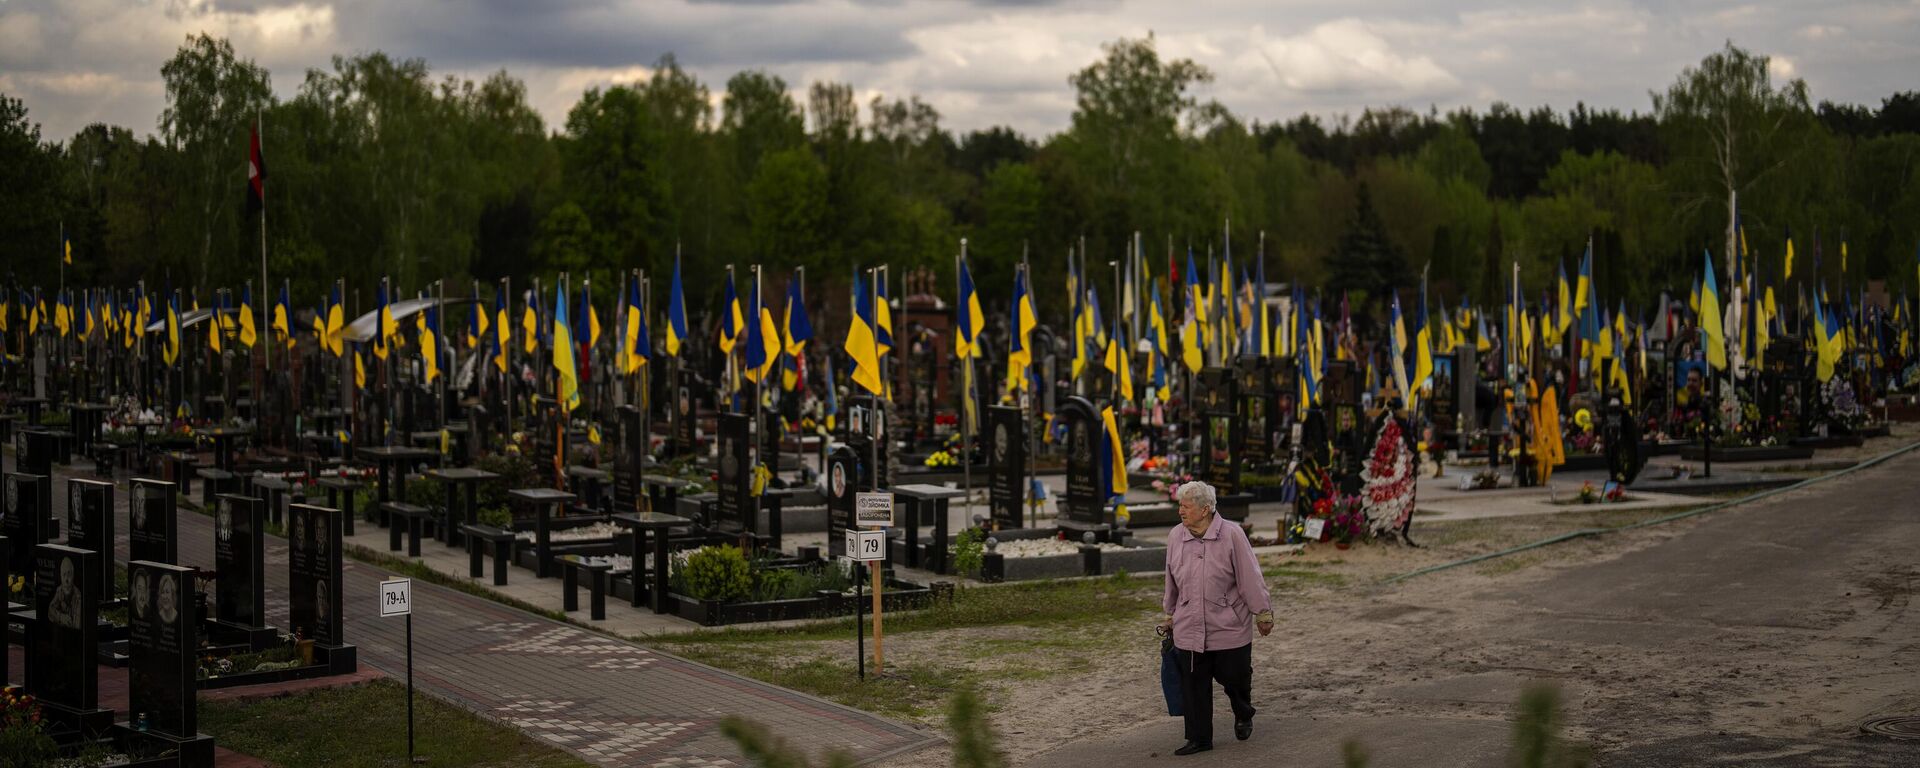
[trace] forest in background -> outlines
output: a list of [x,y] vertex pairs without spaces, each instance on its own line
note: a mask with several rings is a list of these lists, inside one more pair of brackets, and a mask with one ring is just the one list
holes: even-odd
[[843,296],[854,265],[933,268],[947,293],[960,238],[969,239],[971,269],[989,307],[1005,307],[1023,249],[1031,256],[1043,316],[1064,316],[1066,252],[1084,242],[1095,286],[1138,231],[1153,275],[1164,276],[1169,252],[1222,253],[1229,220],[1235,263],[1251,266],[1263,231],[1267,279],[1364,292],[1413,287],[1428,267],[1440,301],[1494,301],[1514,261],[1535,296],[1593,240],[1599,293],[1643,307],[1663,290],[1686,291],[1706,251],[1724,266],[1730,189],[1764,280],[1778,279],[1788,234],[1795,238],[1795,280],[1808,280],[1819,233],[1819,278],[1834,286],[1886,279],[1892,291],[1912,290],[1920,237],[1920,92],[1893,93],[1876,106],[1816,102],[1803,81],[1775,82],[1765,57],[1729,44],[1650,92],[1648,111],[1522,109],[1497,102],[1483,112],[1372,108],[1355,117],[1251,123],[1200,95],[1214,76],[1201,64],[1161,57],[1151,36],[1108,43],[1104,57],[1068,78],[1077,102],[1068,128],[1041,139],[1003,127],[959,133],[943,128],[939,108],[912,95],[858,102],[853,83],[811,82],[799,98],[782,78],[754,69],[708,85],[664,55],[646,80],[585,91],[560,126],[546,126],[508,71],[477,81],[433,74],[428,62],[376,53],[334,57],[330,69],[309,70],[293,98],[277,99],[265,71],[221,39],[193,36],[161,68],[168,104],[152,130],[94,124],[65,139],[43,137],[23,102],[0,93],[0,254],[17,284],[55,286],[63,224],[75,256],[65,284],[233,289],[260,274],[261,225],[244,210],[249,134],[258,119],[267,164],[267,264],[272,281],[290,280],[295,306],[313,306],[336,277],[367,301],[382,274],[407,296],[444,276],[450,294],[466,295],[468,280],[590,274],[611,303],[616,272],[649,269],[660,302],[677,248],[683,255],[690,310],[717,304],[725,264],[765,264],[776,291],[792,267],[807,267],[809,292]]

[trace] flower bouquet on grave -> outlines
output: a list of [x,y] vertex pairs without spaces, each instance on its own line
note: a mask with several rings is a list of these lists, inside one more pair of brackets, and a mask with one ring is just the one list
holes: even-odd
[[1331,521],[1328,526],[1331,530],[1331,536],[1339,548],[1346,549],[1356,540],[1366,540],[1369,531],[1368,520],[1360,497],[1352,495],[1340,495],[1333,499]]
[[1591,481],[1585,481],[1582,485],[1578,492],[1577,499],[1580,504],[1592,504],[1600,501],[1600,494]]
[[1618,503],[1626,501],[1625,485],[1620,483],[1609,481],[1606,485],[1603,491],[1603,499],[1609,503]]

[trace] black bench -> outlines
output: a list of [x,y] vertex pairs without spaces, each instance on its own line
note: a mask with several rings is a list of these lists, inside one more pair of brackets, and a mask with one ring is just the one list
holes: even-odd
[[470,576],[475,579],[483,577],[483,564],[482,547],[490,549],[493,564],[493,585],[504,586],[508,583],[507,571],[518,536],[515,532],[481,524],[461,525],[461,531],[467,541],[470,557]]
[[389,551],[399,551],[402,547],[402,532],[404,527],[407,539],[406,548],[409,557],[419,557],[421,553],[422,526],[432,518],[432,512],[424,506],[402,502],[390,501],[380,505],[381,510],[387,514],[389,521]]
[[577,590],[581,572],[586,572],[590,595],[590,620],[600,621],[606,619],[605,600],[609,577],[612,567],[610,563],[593,563],[577,556],[569,555],[561,559],[563,566],[563,612],[571,612],[579,610]]
[[179,485],[179,491],[184,497],[192,498],[192,480],[196,475],[198,464],[197,457],[190,453],[184,452],[171,452],[166,454],[165,459],[167,470],[167,479]]

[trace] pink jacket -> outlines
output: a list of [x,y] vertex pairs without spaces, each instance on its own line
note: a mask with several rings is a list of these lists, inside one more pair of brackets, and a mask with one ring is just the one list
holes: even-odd
[[1272,608],[1263,575],[1244,531],[1239,526],[1217,515],[1204,536],[1196,539],[1185,525],[1176,525],[1168,537],[1163,611],[1173,616],[1172,638],[1176,647],[1191,651],[1210,651],[1230,649],[1251,643],[1254,634],[1254,615]]

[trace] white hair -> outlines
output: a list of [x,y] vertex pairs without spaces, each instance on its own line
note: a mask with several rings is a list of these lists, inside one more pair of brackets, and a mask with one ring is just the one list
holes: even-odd
[[1176,492],[1177,497],[1180,502],[1193,504],[1209,511],[1215,510],[1217,502],[1215,489],[1207,483],[1199,481],[1191,481],[1181,485]]

